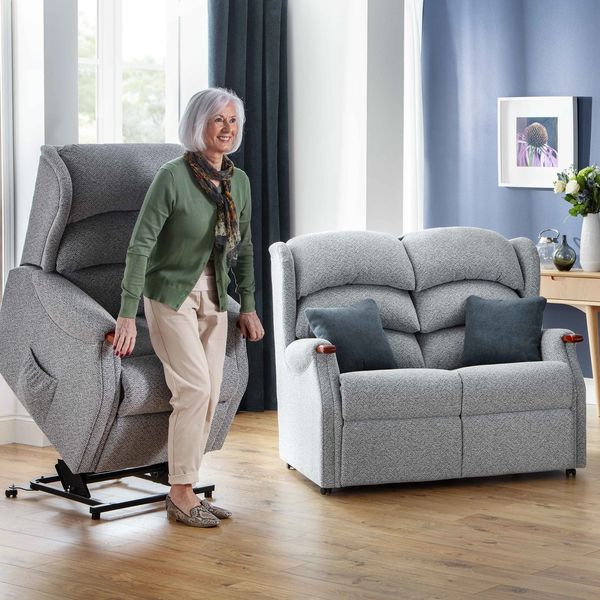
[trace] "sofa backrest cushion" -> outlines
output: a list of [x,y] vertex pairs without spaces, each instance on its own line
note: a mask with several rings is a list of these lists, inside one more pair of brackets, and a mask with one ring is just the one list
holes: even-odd
[[[34,264],[46,271],[56,271],[85,291],[114,316],[118,313],[124,264],[129,239],[146,192],[160,166],[182,154],[182,147],[175,144],[78,144],[59,147],[43,146],[28,229],[21,264]],[[141,300],[137,314],[143,314],[143,304]]]
[[353,284],[387,286],[400,290],[414,290],[414,273],[403,246],[394,235],[379,232],[367,231],[333,231],[298,236],[287,242],[294,257],[297,299],[327,288]]
[[465,280],[475,280],[494,281],[514,290],[523,290],[524,281],[517,255],[510,241],[494,231],[469,227],[436,228],[407,234],[401,239],[413,266],[415,277],[415,291],[419,292],[441,284]]

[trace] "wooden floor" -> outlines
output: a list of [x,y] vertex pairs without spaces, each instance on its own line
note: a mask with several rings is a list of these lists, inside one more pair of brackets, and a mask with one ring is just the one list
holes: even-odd
[[[204,470],[206,481],[216,483],[215,502],[234,510],[234,518],[211,530],[196,529],[167,521],[162,503],[107,513],[93,522],[86,506],[39,492],[20,491],[16,499],[0,498],[0,596],[1,600],[59,599],[254,599],[417,599],[426,598],[535,599],[600,598],[600,428],[593,407],[588,407],[588,468],[578,470],[575,480],[560,473],[343,489],[328,497],[298,472],[287,470],[277,455],[277,413],[239,413],[223,450],[206,456]],[[54,450],[13,445],[0,446],[0,482],[3,486],[53,472]],[[93,483],[93,495],[108,500],[166,488],[135,477],[116,483]]]

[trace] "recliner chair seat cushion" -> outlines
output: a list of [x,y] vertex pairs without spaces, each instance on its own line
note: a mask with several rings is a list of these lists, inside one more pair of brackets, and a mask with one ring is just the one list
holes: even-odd
[[[121,380],[123,395],[118,412],[118,417],[157,413],[171,411],[170,401],[171,393],[164,379],[164,370],[159,358],[154,353],[142,356],[132,356],[122,360]],[[240,384],[234,358],[225,355],[224,368],[219,404],[228,403],[236,392]]]
[[345,373],[340,375],[342,410],[343,420],[350,421],[385,419],[409,419],[429,417],[458,416],[461,410],[461,381],[458,372],[434,369],[417,368],[411,369],[382,370]]
[[570,368],[567,363],[555,361],[536,361],[532,362],[472,366],[455,370],[462,381],[463,394],[462,415],[479,415],[527,411],[570,408],[573,402],[574,384]]

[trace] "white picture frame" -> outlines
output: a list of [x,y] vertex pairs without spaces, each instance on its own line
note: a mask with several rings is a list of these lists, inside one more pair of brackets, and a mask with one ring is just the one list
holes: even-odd
[[550,96],[548,97],[498,97],[498,186],[506,187],[552,188],[558,172],[574,164],[577,169],[577,96]]

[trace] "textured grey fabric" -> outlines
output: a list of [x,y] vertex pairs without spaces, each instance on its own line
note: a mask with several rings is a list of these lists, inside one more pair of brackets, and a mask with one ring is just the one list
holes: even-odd
[[269,247],[271,258],[271,273],[273,300],[273,316],[274,338],[276,367],[278,370],[277,364],[286,348],[295,339],[296,313],[296,283],[294,261],[293,256],[287,244],[280,242],[276,242]]
[[419,368],[426,367],[421,349],[414,334],[409,334],[388,329],[384,329],[398,368]]
[[343,430],[341,470],[341,485],[346,486],[375,484],[408,481],[428,481],[460,477],[461,465],[461,421],[459,417],[410,419],[406,420],[356,421],[345,422]]
[[[0,312],[0,348],[11,348],[10,352],[0,352],[0,371],[9,385],[68,465],[74,472],[93,471],[96,452],[116,412],[118,402],[121,361],[114,356],[109,345],[104,342],[104,334],[114,328],[114,320],[95,302],[57,274],[45,273],[34,267],[19,267],[10,271]],[[32,366],[28,359],[30,351],[34,354],[41,369],[57,381],[55,393],[51,402],[23,389],[23,381],[29,381],[26,373],[20,374]],[[74,318],[74,306],[80,308],[78,318]]]
[[462,477],[470,477],[574,468],[576,463],[574,435],[574,418],[571,410],[554,410],[534,411],[463,417],[463,458]]
[[206,447],[206,451],[218,450],[222,447],[241,402],[243,394],[247,387],[249,376],[249,365],[246,350],[246,342],[236,326],[239,316],[240,304],[229,296],[228,301],[228,325],[226,351],[226,357],[232,359],[233,367],[223,372],[223,380],[221,392],[225,397],[221,396],[217,411],[223,410],[223,416],[215,414]]
[[446,328],[465,325],[465,311],[466,301],[469,296],[474,295],[487,299],[514,299],[519,298],[519,293],[501,284],[495,282],[478,280],[465,280],[438,285],[420,292],[414,292],[412,296],[418,317],[421,333],[427,333]]
[[461,379],[456,372],[433,369],[396,369],[388,370],[341,373],[340,378],[342,413],[346,426],[349,421],[380,419],[390,420],[432,417],[459,416],[461,412]]
[[133,465],[139,466],[167,462],[167,440],[169,413],[159,413],[118,417],[113,424],[96,467],[97,471],[103,471],[127,468]]
[[[23,265],[10,271],[0,312],[0,347],[12,350],[0,353],[0,373],[74,473],[143,465],[165,460],[168,426],[169,396],[150,341],[142,303],[138,323],[138,337],[132,357],[118,359],[103,336],[114,328],[120,299],[119,289],[127,241],[134,218],[155,172],[163,163],[181,154],[180,146],[160,144],[126,144],[53,147],[43,147],[22,259]],[[221,448],[249,379],[245,342],[235,325],[240,306],[229,298],[228,314],[229,326],[222,391],[210,438],[210,449]],[[122,417],[116,417],[122,399]]]
[[437,369],[455,369],[462,366],[462,359],[464,340],[464,327],[460,326],[436,331],[431,333],[421,334],[417,334],[417,339],[420,345],[426,368]]
[[99,265],[121,262],[126,253],[129,242],[139,211],[116,211],[98,214],[66,226],[59,248],[56,260],[56,271],[60,273],[66,273]]
[[[521,238],[508,242],[493,232],[461,228],[448,228],[433,234],[429,231],[406,235],[402,242],[408,250],[420,291],[347,277],[351,262],[362,262],[353,232],[336,232],[336,248],[344,248],[346,255],[341,258],[323,242],[329,234],[318,234],[319,243],[311,247],[311,236],[299,238],[304,248],[296,255],[293,241],[271,245],[280,457],[317,484],[326,487],[424,480],[585,466],[585,391],[573,344],[562,343],[559,329],[543,333],[541,345],[542,362],[460,369],[464,342],[464,302],[469,294],[500,300],[536,296],[539,289],[539,261],[532,242]],[[309,337],[301,315],[304,308],[316,302],[324,306],[351,304],[363,289],[383,290],[384,307],[407,313],[401,315],[383,314],[384,329],[398,365],[403,369],[339,374],[336,355],[316,355],[315,347],[330,340]],[[407,290],[416,308],[421,330],[414,333],[399,332],[396,318],[413,321],[413,311],[396,304],[393,294],[406,298]],[[389,254],[373,240],[364,263],[372,265],[372,252],[385,257],[391,269],[394,265]],[[341,263],[343,281],[329,256]],[[371,272],[386,270],[378,262]],[[358,265],[353,269],[367,280]],[[300,292],[297,280],[302,278],[303,286]]]
[[[83,291],[61,276],[55,273],[47,273],[40,270],[31,270],[31,278],[36,296],[40,303],[42,309],[54,323],[70,336],[85,342],[103,342],[105,333],[114,329],[115,321],[99,304]],[[77,318],[74,318],[74,310],[75,306],[77,311]]]
[[574,402],[572,410],[575,414],[577,467],[584,467],[586,463],[586,389],[584,380],[577,357],[575,343],[566,343],[562,341],[562,335],[574,333],[566,329],[549,329],[543,331],[541,345],[542,361],[560,361],[569,365],[573,384],[573,392]]
[[121,383],[123,390],[123,395],[118,412],[118,417],[140,414],[146,414],[163,412],[172,410],[169,403],[171,394],[165,382],[162,364],[156,355],[149,355],[138,357],[130,357],[122,361],[122,374]]
[[183,148],[177,144],[76,144],[63,146],[57,151],[68,170],[72,182],[73,198],[68,222],[72,223],[102,213],[114,211],[126,211],[139,210],[147,190],[157,171],[163,164],[183,154]]
[[278,399],[284,400],[278,406],[279,442],[280,457],[322,487],[340,487],[341,432],[342,428],[341,401],[339,383],[339,368],[334,354],[317,354],[314,348],[328,340],[311,338],[292,342],[283,355],[278,357]]
[[297,319],[295,332],[298,339],[312,335],[305,313],[306,308],[346,307],[368,298],[374,299],[378,306],[383,327],[413,334],[419,330],[419,323],[415,309],[408,292],[396,290],[389,287],[369,285],[348,285],[324,289],[302,298],[297,302]]
[[[120,308],[120,283],[122,279],[124,270],[124,264],[119,263],[115,264],[105,264],[70,272],[63,273],[63,276],[70,281],[95,300],[112,316],[116,319]],[[137,315],[143,315],[143,296],[139,301]]]
[[387,286],[402,290],[414,290],[414,273],[403,246],[392,234],[369,231],[331,231],[327,232],[301,235],[286,242],[294,257],[297,299],[326,288],[350,284],[361,284]]
[[415,290],[420,291],[445,283],[454,281],[478,279],[497,282],[515,290],[523,290],[524,283],[517,255],[509,241],[498,233],[488,230],[469,227],[446,227],[432,229],[406,234],[402,240],[414,269],[416,281]]
[[509,240],[515,250],[521,269],[524,279],[524,288],[519,292],[524,297],[536,296],[539,295],[540,281],[539,255],[533,241],[528,238],[521,237]]
[[72,193],[72,182],[68,171],[54,146],[42,146],[30,216],[22,253],[21,265],[29,264],[38,266],[47,271],[54,271],[56,255],[70,212]]
[[570,367],[563,362],[553,361],[539,361],[466,367],[456,371],[462,380],[463,388],[462,415],[475,415],[525,411],[570,408],[573,403],[573,380]]

